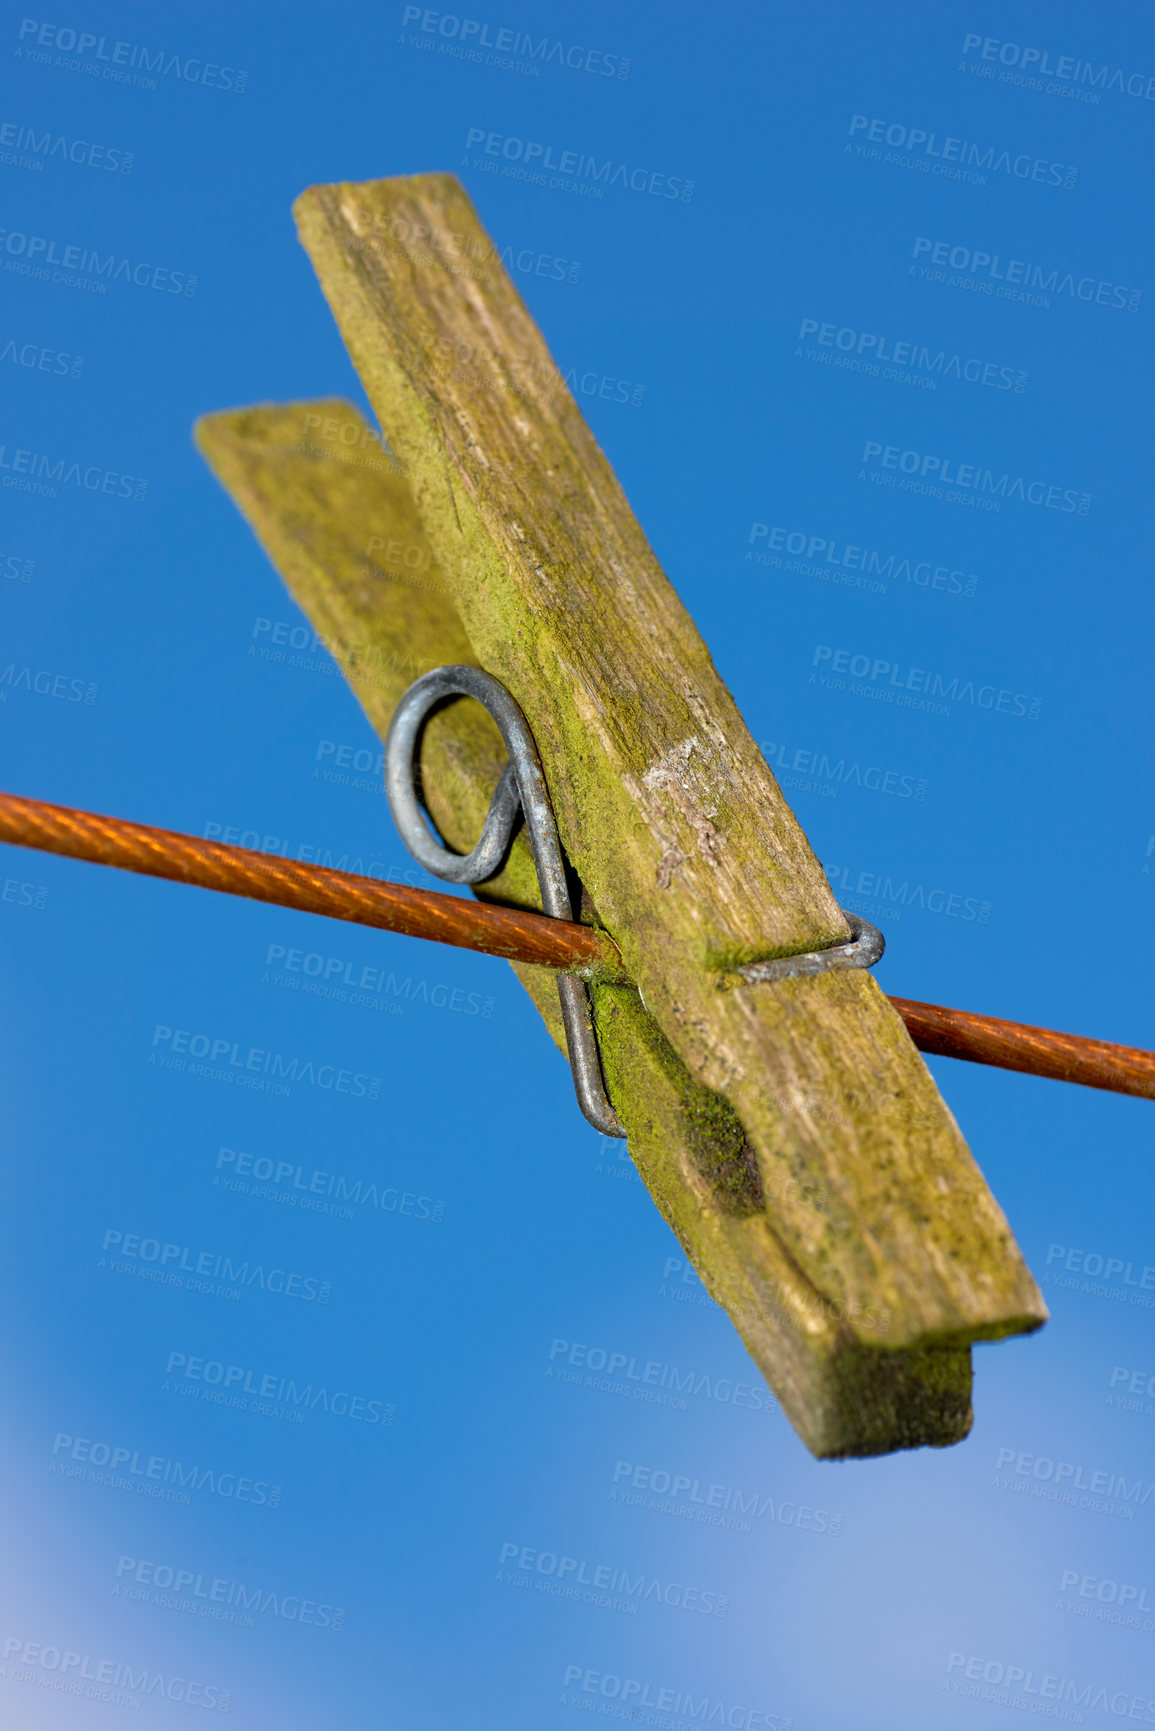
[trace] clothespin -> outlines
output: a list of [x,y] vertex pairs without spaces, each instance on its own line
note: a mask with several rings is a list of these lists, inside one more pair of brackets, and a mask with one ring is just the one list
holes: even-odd
[[[863,1455],[960,1440],[971,1426],[971,1343],[1037,1329],[1048,1314],[1004,1218],[900,1019],[865,969],[748,984],[743,967],[847,942],[851,934],[821,869],[459,183],[442,174],[310,188],[295,206],[299,230],[388,444],[387,452],[351,406],[334,401],[232,411],[202,420],[197,440],[384,737],[401,694],[417,675],[447,662],[483,667],[512,693],[536,740],[565,852],[582,885],[582,918],[613,935],[634,983],[591,986],[601,1067],[639,1172],[711,1294],[725,1308],[800,1436],[817,1456]],[[431,718],[421,750],[422,797],[448,845],[466,853],[475,842],[507,754],[483,709],[461,701]],[[540,907],[534,864],[519,837],[503,870],[476,893],[518,907]],[[517,970],[560,1045],[556,990],[544,969]]]

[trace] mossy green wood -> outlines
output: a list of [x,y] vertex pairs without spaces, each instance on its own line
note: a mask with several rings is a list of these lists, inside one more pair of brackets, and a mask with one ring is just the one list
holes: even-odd
[[[829,1300],[802,1276],[770,1228],[767,1213],[783,1195],[762,1192],[741,1122],[723,1099],[695,1082],[632,990],[600,988],[594,993],[600,1046],[613,1095],[629,1132],[629,1150],[659,1207],[713,1296],[725,1307],[794,1426],[815,1455],[863,1455],[959,1440],[970,1424],[970,1353],[966,1346],[893,1353],[861,1346]],[[256,534],[296,600],[342,664],[374,728],[384,737],[394,705],[412,676],[429,666],[473,657],[459,621],[434,579],[414,581],[404,548],[422,574],[432,563],[405,484],[385,457],[339,461],[340,443],[316,444],[301,436],[305,425],[355,428],[355,449],[366,451],[365,424],[351,404],[327,401],[235,410],[205,417],[197,426],[197,444]],[[423,786],[442,833],[463,850],[472,844],[501,763],[487,719],[478,706],[460,703],[439,716],[440,730],[422,749]],[[554,978],[545,969],[516,969],[564,1053]],[[518,843],[506,872],[485,889],[503,885],[506,898],[533,906],[537,897],[528,851]],[[394,565],[384,568],[366,554],[392,552]]]
[[[341,398],[280,405],[262,405],[206,415],[194,429],[198,447],[251,526],[288,588],[340,666],[375,730],[383,739],[400,696],[419,675],[445,663],[479,664],[439,574],[399,466],[373,440],[360,412]],[[479,705],[458,703],[430,718],[423,740],[423,777],[430,810],[449,845],[467,852],[480,832],[506,754],[497,727]],[[524,837],[518,836],[503,872],[481,888],[484,898],[541,911],[535,869]],[[341,441],[341,428],[357,430],[353,449]],[[379,821],[392,826],[384,801]]]
[[825,877],[686,612],[658,565],[614,476],[460,186],[449,174],[310,188],[295,205],[300,233],[385,434],[405,470],[419,517],[478,660],[509,687],[535,731],[565,847],[658,1024],[698,1084],[728,1099],[746,1129],[764,1191],[783,1195],[769,1217],[785,1253],[863,1345],[915,1351],[1033,1329],[1047,1312],[1004,1219],[902,1024],[869,973],[835,973],[751,989],[732,972],[738,962],[833,943],[847,933]]

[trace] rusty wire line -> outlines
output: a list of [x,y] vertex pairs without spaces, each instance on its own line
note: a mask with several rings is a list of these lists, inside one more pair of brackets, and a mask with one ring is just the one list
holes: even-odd
[[[33,848],[489,954],[603,982],[629,983],[629,975],[609,935],[565,920],[285,860],[256,851],[54,804],[0,793],[0,841]],[[889,999],[921,1051],[1155,1099],[1155,1052],[906,999]]]

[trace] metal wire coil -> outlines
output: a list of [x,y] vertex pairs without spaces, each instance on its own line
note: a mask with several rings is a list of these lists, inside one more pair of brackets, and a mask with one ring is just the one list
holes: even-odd
[[[524,816],[545,912],[554,919],[573,920],[573,909],[558,832],[533,734],[513,697],[495,677],[475,667],[451,664],[422,676],[405,692],[394,713],[384,748],[386,796],[400,836],[412,855],[429,872],[445,881],[474,885],[496,875],[507,855],[519,810]],[[478,840],[468,855],[454,854],[429,832],[416,790],[421,729],[433,708],[459,694],[479,700],[498,725],[510,759],[500,777]],[[608,1098],[600,1062],[588,988],[580,978],[558,976],[559,999],[577,1100],[586,1119],[603,1134],[624,1139],[626,1132]],[[746,984],[759,984],[836,969],[872,966],[882,954],[886,943],[880,930],[843,909],[852,933],[851,942],[817,951],[748,964],[737,970]]]

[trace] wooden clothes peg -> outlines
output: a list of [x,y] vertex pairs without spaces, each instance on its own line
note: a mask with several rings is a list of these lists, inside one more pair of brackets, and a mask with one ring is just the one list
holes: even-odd
[[[970,1342],[1036,1329],[1048,1314],[1005,1220],[903,1025],[869,973],[859,970],[748,986],[739,966],[847,941],[848,930],[822,871],[459,183],[445,174],[309,189],[296,204],[299,229],[397,465],[349,405],[332,401],[231,411],[201,421],[197,441],[319,633],[327,640],[381,737],[404,689],[425,669],[453,661],[484,667],[512,692],[537,740],[564,848],[583,886],[583,919],[611,933],[637,986],[594,985],[596,1031],[607,1084],[640,1173],[711,1294],[724,1306],[801,1437],[818,1456],[864,1455],[960,1440],[971,1426]],[[477,704],[455,703],[430,721],[422,753],[423,796],[443,837],[461,852],[473,846],[505,757],[495,728]],[[520,907],[540,906],[532,862],[519,839],[502,872],[477,893]],[[558,1039],[555,987],[546,970],[518,966],[519,976]],[[358,428],[353,446],[323,439],[326,420]]]

